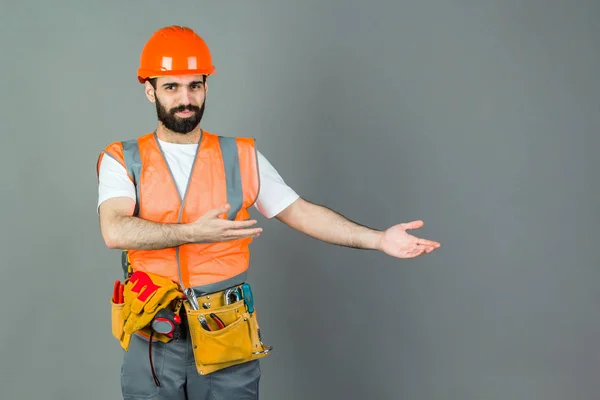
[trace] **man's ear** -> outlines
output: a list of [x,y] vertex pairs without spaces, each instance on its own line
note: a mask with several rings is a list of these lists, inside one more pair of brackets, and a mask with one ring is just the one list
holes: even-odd
[[155,90],[151,83],[148,81],[146,81],[145,84],[145,92],[146,96],[150,102],[154,103],[155,101]]

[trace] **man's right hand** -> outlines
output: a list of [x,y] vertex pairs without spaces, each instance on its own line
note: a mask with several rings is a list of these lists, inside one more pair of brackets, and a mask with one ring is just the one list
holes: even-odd
[[99,211],[101,230],[107,247],[115,249],[146,250],[152,250],[170,248],[189,243],[207,243],[233,240],[243,238],[258,237],[262,228],[249,228],[256,224],[256,220],[240,221],[231,221],[218,217],[230,210],[228,205],[211,210],[194,222],[185,224],[173,223],[158,223],[132,216],[135,204],[133,199],[126,197],[119,197],[106,200],[100,206]]
[[234,221],[223,219],[221,216],[229,210],[230,206],[227,204],[207,212],[201,217],[195,221],[185,225],[191,243],[207,243],[228,241],[245,238],[255,238],[259,236],[263,228],[250,228],[258,222],[256,220]]

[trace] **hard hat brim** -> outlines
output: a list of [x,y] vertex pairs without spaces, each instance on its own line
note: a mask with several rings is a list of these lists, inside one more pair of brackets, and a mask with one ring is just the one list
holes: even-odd
[[191,70],[187,69],[183,70],[169,70],[161,71],[142,69],[138,69],[138,81],[143,84],[147,80],[151,78],[165,76],[190,75],[214,75],[216,71],[215,65],[210,68],[206,69],[199,69]]

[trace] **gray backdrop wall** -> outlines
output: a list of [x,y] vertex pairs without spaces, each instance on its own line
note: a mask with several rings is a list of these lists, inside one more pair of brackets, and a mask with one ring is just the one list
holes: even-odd
[[251,278],[265,338],[276,350],[262,365],[262,399],[406,399],[415,400],[596,399],[600,390],[600,259],[598,254],[599,137],[600,3],[594,0],[374,1],[335,0],[319,1],[30,1],[0,2],[2,150],[2,241],[0,386],[2,399],[119,399],[120,348],[110,334],[109,299],[113,281],[120,277],[119,252],[106,249],[101,238],[96,213],[96,157],[106,144],[150,132],[156,124],[155,112],[135,78],[140,49],[154,30],[169,24],[190,25],[209,42],[218,72],[211,80],[203,128],[218,134],[256,136],[261,150],[293,188],[309,200],[329,206],[355,220],[382,229],[399,222],[423,219],[426,226],[416,234],[443,243],[434,254],[413,260],[397,260],[378,253],[337,247],[318,242],[254,212],[265,232],[254,244]]

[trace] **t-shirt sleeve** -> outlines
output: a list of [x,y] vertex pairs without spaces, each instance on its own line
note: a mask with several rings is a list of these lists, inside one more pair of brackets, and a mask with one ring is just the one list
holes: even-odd
[[257,150],[258,167],[259,169],[260,183],[259,192],[257,200],[254,205],[261,214],[267,218],[272,218],[278,214],[290,205],[300,197],[290,186],[288,186],[278,172],[268,160]]
[[111,198],[120,197],[128,197],[136,201],[136,192],[135,187],[128,175],[126,170],[120,163],[106,153],[102,158],[99,170],[98,199],[97,208],[97,213],[101,203]]

